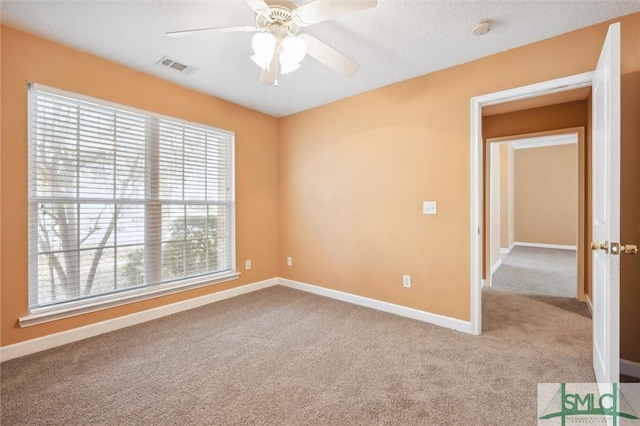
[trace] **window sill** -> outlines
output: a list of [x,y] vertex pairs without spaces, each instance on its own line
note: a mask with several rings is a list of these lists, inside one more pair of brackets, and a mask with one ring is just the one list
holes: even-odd
[[234,280],[240,278],[240,273],[233,271],[225,271],[212,276],[189,279],[178,285],[167,284],[133,290],[114,295],[100,296],[87,300],[66,303],[62,306],[42,308],[32,311],[29,315],[18,318],[19,327],[23,328],[46,323],[124,305],[184,291]]

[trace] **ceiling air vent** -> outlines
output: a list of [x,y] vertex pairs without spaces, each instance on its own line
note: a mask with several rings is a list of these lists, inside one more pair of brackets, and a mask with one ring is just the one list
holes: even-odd
[[166,56],[165,56],[155,63],[157,64],[174,70],[187,75],[191,73],[196,70],[196,67],[189,65],[184,64]]

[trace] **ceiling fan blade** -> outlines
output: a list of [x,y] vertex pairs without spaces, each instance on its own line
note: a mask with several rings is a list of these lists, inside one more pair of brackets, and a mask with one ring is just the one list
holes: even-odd
[[307,26],[344,15],[363,10],[375,7],[377,4],[377,0],[345,0],[341,1],[329,0],[316,0],[303,5],[293,10],[293,14],[297,17],[302,26]]
[[256,10],[263,10],[268,9],[269,6],[267,4],[264,0],[244,0],[244,1],[249,7],[255,11]]
[[191,35],[195,33],[202,32],[218,33],[237,32],[256,32],[261,31],[257,28],[252,26],[236,26],[234,27],[226,27],[206,28],[178,31],[167,32],[166,35],[170,37],[177,37]]
[[279,74],[279,54],[275,50],[269,66],[267,70],[262,70],[260,78],[260,82],[262,85],[273,86],[278,86],[277,78]]
[[307,45],[307,54],[339,73],[346,77],[350,77],[356,74],[359,68],[358,64],[345,56],[331,47],[312,36],[306,33],[299,36],[303,38]]

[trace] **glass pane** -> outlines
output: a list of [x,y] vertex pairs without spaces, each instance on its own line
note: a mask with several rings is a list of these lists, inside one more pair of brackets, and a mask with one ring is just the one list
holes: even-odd
[[34,158],[36,170],[35,188],[37,196],[66,197],[75,197],[77,188],[77,147],[75,138],[67,143],[52,140],[56,136],[50,136],[50,138],[42,138],[38,135],[38,144],[35,150],[35,158]]
[[116,197],[130,199],[135,198],[140,199],[144,198],[145,190],[145,145],[146,141],[145,130],[145,117],[120,114],[117,117],[116,127],[117,151],[115,162],[117,192]]
[[226,163],[226,141],[219,138],[209,136],[208,141],[207,150],[206,154],[207,170],[206,180],[207,184],[207,200],[214,201],[221,201],[227,199],[229,183],[227,182]]
[[185,206],[179,205],[166,205],[162,207],[162,242],[175,241],[181,241],[185,239],[185,232],[186,228],[185,223]]
[[75,297],[79,294],[79,276],[80,270],[78,248],[79,242],[78,225],[78,218],[79,206],[75,204],[41,204],[38,209],[38,285],[36,299],[44,303],[50,303]]
[[82,141],[79,169],[79,197],[102,198],[114,198],[114,155],[113,148],[90,144],[85,141]]
[[117,242],[118,246],[144,244],[145,238],[145,207],[142,205],[119,205],[119,213],[117,221]]
[[164,279],[176,278],[182,276],[191,276],[216,271],[219,263],[217,246],[218,242],[217,220],[218,222],[217,208],[209,206],[192,205],[188,206],[163,206],[163,259]]
[[208,254],[209,271],[215,271],[223,268],[219,267],[223,264],[219,261],[219,256],[224,253],[223,245],[219,237],[220,232],[219,227],[224,221],[219,220],[219,207],[215,206],[208,206],[208,233],[212,248]]
[[128,205],[122,206],[120,206],[120,214],[118,217],[118,226],[117,230],[118,246],[134,244],[144,244],[144,214],[145,210],[144,206]]
[[38,248],[40,253],[46,252],[74,250],[78,248],[78,205],[74,204],[60,204],[54,203],[44,204],[38,205]]
[[35,186],[36,194],[40,196],[76,196],[77,166],[77,106],[73,103],[46,97],[37,99],[34,114],[36,118],[33,135],[35,139],[34,157],[36,172]]
[[185,260],[184,251],[184,241],[178,241],[174,242],[162,243],[162,252],[163,270],[162,281],[166,281],[182,277],[185,271],[184,264]]
[[215,240],[210,238],[208,234],[209,228],[207,222],[207,206],[188,206],[187,211],[186,229],[185,236],[185,261],[186,275],[193,275],[207,272],[208,264],[208,258],[209,252],[215,251]]
[[114,256],[115,252],[113,248],[107,249],[85,250],[81,251],[81,275],[81,296],[85,296],[105,293],[113,291],[118,287],[115,278],[115,269]]
[[184,183],[183,179],[184,171],[184,151],[183,130],[182,126],[170,123],[160,120],[159,150],[160,198],[164,199],[179,200],[184,199]]
[[63,269],[59,268],[61,260],[59,253],[51,253],[38,256],[38,278],[39,278],[36,297],[36,302],[41,305],[46,304],[50,304],[61,300],[65,300],[67,296],[65,289],[65,285]]
[[145,196],[145,174],[144,153],[135,154],[129,153],[123,153],[119,152],[117,158],[116,171],[117,177],[116,183],[117,187],[116,194],[116,198],[127,199],[143,199]]
[[205,155],[206,147],[206,137],[204,131],[195,131],[191,128],[188,133],[185,133],[184,148],[184,183],[185,191],[184,196],[185,200],[205,200],[205,192],[207,167]]
[[142,286],[144,283],[144,247],[143,245],[118,248],[118,258],[117,262],[118,274],[118,287],[122,288]]
[[38,271],[39,275],[38,288],[38,300],[42,303],[48,303],[75,298],[81,293],[80,282],[80,260],[78,251],[73,251],[69,252],[51,252],[38,255]]
[[114,194],[114,159],[115,149],[114,118],[113,111],[106,110],[89,105],[81,105],[79,112],[79,175],[79,192],[81,197],[103,197],[112,198]]
[[80,248],[101,248],[114,245],[114,232],[117,219],[117,215],[114,212],[114,205],[110,204],[84,204],[80,206],[80,224],[79,228],[80,236]]
[[212,210],[216,212],[217,222],[216,237],[217,241],[218,265],[220,270],[230,268],[231,264],[230,252],[230,247],[227,241],[228,231],[227,227],[228,225],[228,208],[224,206],[214,206]]

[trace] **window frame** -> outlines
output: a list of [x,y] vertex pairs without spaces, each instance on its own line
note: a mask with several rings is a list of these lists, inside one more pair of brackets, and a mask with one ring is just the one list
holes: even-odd
[[[160,114],[36,83],[29,82],[27,91],[29,111],[27,115],[28,135],[28,250],[29,277],[28,284],[28,315],[19,318],[19,326],[25,327],[141,301],[179,292],[229,281],[240,278],[236,263],[236,232],[235,228],[236,214],[235,183],[235,132]],[[37,227],[33,226],[34,217],[37,224],[38,206],[47,197],[39,197],[36,193],[35,182],[37,174],[35,170],[36,141],[33,134],[34,124],[32,113],[31,89],[124,111],[144,115],[145,120],[156,120],[156,125],[162,120],[211,131],[224,135],[227,139],[228,153],[225,164],[227,177],[230,189],[228,199],[216,205],[225,205],[228,210],[228,221],[225,225],[226,235],[225,241],[228,246],[229,268],[221,271],[179,278],[166,283],[152,284],[112,293],[106,293],[45,306],[31,306],[31,296],[33,291],[38,291],[38,259],[39,252]],[[82,203],[82,197],[68,199],[71,204]],[[147,135],[145,146],[146,153],[153,143]],[[158,200],[149,198],[146,202],[161,205],[165,205]],[[116,198],[105,198],[102,202],[110,205]],[[185,205],[190,204],[188,200],[184,200]]]

